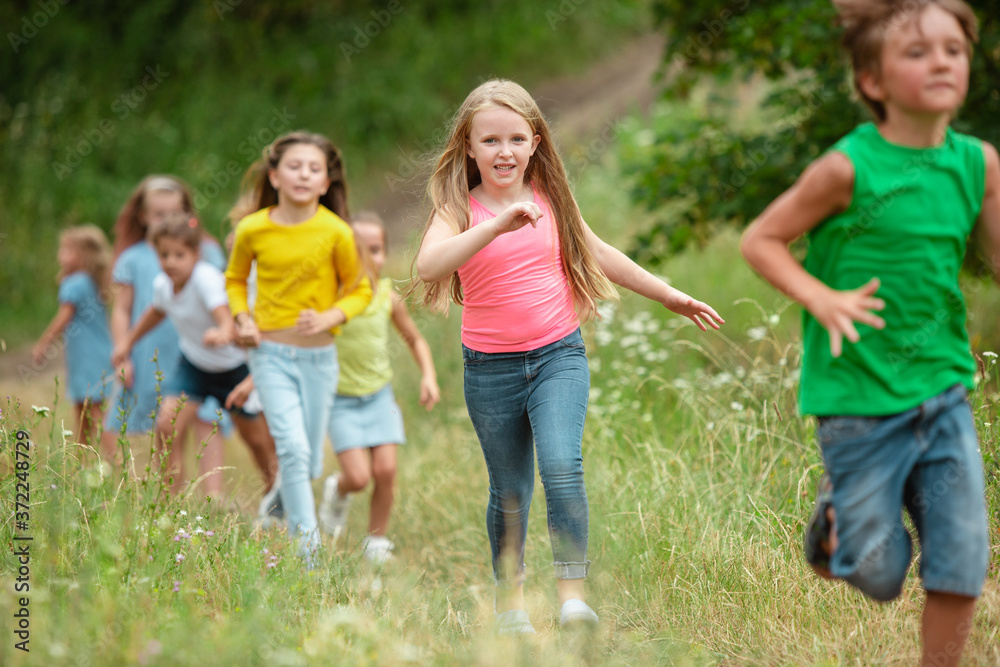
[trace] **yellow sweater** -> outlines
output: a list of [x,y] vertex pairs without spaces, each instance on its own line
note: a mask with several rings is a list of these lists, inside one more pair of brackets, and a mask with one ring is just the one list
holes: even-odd
[[[365,309],[372,299],[371,286],[363,271],[351,228],[340,218],[321,204],[315,215],[302,223],[291,225],[275,223],[270,217],[270,208],[262,209],[242,219],[237,226],[233,248],[225,275],[227,292],[233,316],[249,311],[247,300],[247,279],[254,259],[257,264],[257,295],[253,316],[261,331],[277,330],[294,327],[300,311],[310,308],[320,312],[336,306],[350,319]],[[339,327],[330,331],[339,334]]]

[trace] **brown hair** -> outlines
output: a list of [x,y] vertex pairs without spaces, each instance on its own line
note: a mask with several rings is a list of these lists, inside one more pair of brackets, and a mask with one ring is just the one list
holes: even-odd
[[[82,263],[82,269],[90,275],[97,287],[102,302],[108,303],[112,257],[111,247],[103,230],[92,224],[86,224],[67,228],[60,233],[60,242],[71,245],[79,252]],[[60,279],[66,277],[61,275]]]
[[167,238],[179,241],[196,253],[200,252],[200,244],[203,232],[201,226],[195,217],[185,214],[173,215],[161,222],[150,226],[147,235],[147,240],[155,249],[160,239]]
[[243,191],[237,203],[229,212],[229,218],[234,224],[247,214],[278,204],[278,191],[270,184],[269,171],[277,168],[285,152],[293,146],[301,144],[313,145],[321,150],[326,157],[327,167],[327,174],[331,182],[327,191],[318,201],[345,221],[349,219],[345,170],[339,149],[328,139],[321,134],[298,131],[281,136],[263,150],[262,158],[252,165],[243,178]]
[[886,34],[890,28],[917,19],[928,6],[936,5],[956,18],[967,38],[967,48],[971,58],[972,43],[978,41],[977,21],[973,10],[962,0],[832,0],[839,14],[839,23],[844,26],[843,44],[851,56],[854,86],[857,93],[878,121],[885,121],[886,111],[882,103],[867,96],[860,86],[860,75],[864,72],[879,74]]
[[[467,154],[468,139],[474,117],[478,112],[493,108],[508,108],[524,118],[531,130],[540,140],[524,174],[524,182],[533,184],[547,198],[556,221],[564,271],[582,320],[596,315],[596,299],[617,298],[616,289],[604,274],[587,246],[583,220],[573,196],[562,160],[557,151],[548,125],[537,104],[524,88],[510,80],[494,79],[482,84],[472,91],[456,113],[448,139],[428,185],[428,195],[433,205],[423,232],[425,236],[434,218],[439,216],[458,233],[467,231],[470,219],[469,192],[483,181],[474,159]],[[447,308],[448,296],[457,304],[463,303],[462,287],[456,271],[448,282],[424,283],[417,278],[412,282],[408,293],[422,288],[421,302],[433,310],[443,311]]]
[[171,175],[150,175],[143,179],[133,191],[119,213],[114,226],[114,256],[115,260],[126,249],[146,238],[147,225],[144,212],[148,193],[156,191],[173,192],[181,196],[183,209],[189,216],[194,214],[193,200],[190,189],[181,179]]

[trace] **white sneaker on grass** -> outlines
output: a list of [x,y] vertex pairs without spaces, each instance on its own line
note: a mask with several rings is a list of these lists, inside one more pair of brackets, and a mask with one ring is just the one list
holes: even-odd
[[369,535],[363,542],[363,553],[366,558],[374,564],[379,565],[393,559],[392,551],[394,544],[387,538],[383,536]]
[[339,495],[338,486],[339,474],[332,474],[325,479],[323,493],[319,508],[318,519],[321,530],[325,533],[332,536],[336,539],[341,533],[346,524],[351,500],[350,494],[343,496]]
[[523,609],[512,609],[504,612],[496,613],[495,618],[495,630],[496,634],[513,636],[535,634],[536,630],[530,621],[527,611]]
[[563,627],[595,627],[599,621],[597,614],[583,601],[578,599],[568,599],[562,606],[560,614],[560,625]]

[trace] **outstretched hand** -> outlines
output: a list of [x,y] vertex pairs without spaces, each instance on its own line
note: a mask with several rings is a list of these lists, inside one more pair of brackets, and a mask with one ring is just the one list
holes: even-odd
[[885,306],[884,300],[874,296],[880,286],[880,279],[872,278],[868,283],[854,290],[830,290],[808,306],[810,313],[829,332],[831,356],[836,357],[841,356],[844,336],[852,343],[858,342],[860,336],[854,323],[866,324],[876,329],[883,329],[886,322],[872,311],[882,311]]
[[726,321],[710,306],[678,291],[673,299],[662,304],[673,312],[691,319],[702,331],[707,331],[708,327],[718,329]]
[[543,215],[540,208],[535,202],[515,202],[495,218],[495,229],[496,235],[515,231],[529,224],[535,227],[537,222]]

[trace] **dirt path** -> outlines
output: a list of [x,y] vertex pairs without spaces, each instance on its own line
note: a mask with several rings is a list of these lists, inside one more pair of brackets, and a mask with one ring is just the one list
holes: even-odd
[[[663,37],[651,35],[623,44],[604,61],[578,76],[557,78],[543,83],[530,91],[552,123],[556,137],[564,153],[600,134],[617,118],[636,109],[645,110],[655,98],[656,92],[653,76],[658,68],[663,50]],[[50,405],[54,397],[54,379],[64,371],[62,352],[38,366],[32,364],[29,345],[15,349],[0,348],[0,400],[7,396],[20,399],[23,405]],[[394,238],[405,239],[421,227],[424,221],[425,209],[422,200],[422,173],[379,197],[379,212],[392,226],[391,232]]]

